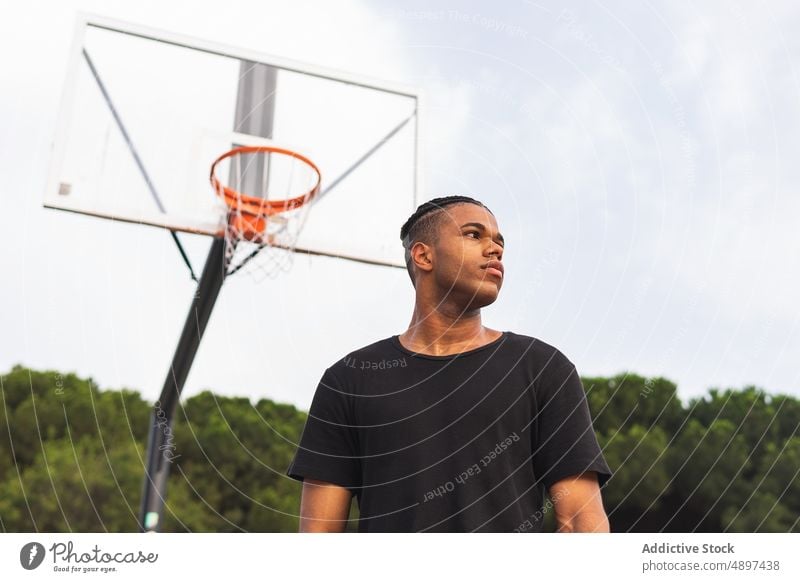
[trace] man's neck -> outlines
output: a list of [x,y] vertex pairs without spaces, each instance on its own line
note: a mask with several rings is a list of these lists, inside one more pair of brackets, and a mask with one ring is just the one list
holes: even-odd
[[444,304],[431,309],[423,309],[417,303],[408,329],[399,336],[402,345],[411,351],[432,355],[449,355],[464,352],[479,347],[497,339],[501,333],[487,328],[482,325],[480,309],[469,312],[457,313]]

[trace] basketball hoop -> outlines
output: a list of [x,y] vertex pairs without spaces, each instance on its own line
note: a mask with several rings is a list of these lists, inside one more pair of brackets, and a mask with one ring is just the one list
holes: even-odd
[[[279,270],[286,270],[290,264],[297,237],[302,229],[311,202],[320,191],[321,175],[316,165],[307,157],[288,149],[265,145],[236,147],[218,157],[211,166],[210,179],[213,189],[227,207],[225,237],[228,244],[229,274],[239,270],[257,255],[261,255],[256,270],[272,276]],[[230,185],[224,185],[216,174],[223,164],[228,165]]]

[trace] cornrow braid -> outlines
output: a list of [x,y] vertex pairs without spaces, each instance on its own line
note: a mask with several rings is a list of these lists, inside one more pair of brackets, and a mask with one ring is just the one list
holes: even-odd
[[484,204],[479,201],[469,197],[460,195],[447,196],[436,198],[421,204],[411,216],[407,220],[401,228],[400,233],[400,238],[405,244],[409,234],[418,222],[429,213],[440,210],[449,205],[460,203],[471,203],[482,207],[491,212]]

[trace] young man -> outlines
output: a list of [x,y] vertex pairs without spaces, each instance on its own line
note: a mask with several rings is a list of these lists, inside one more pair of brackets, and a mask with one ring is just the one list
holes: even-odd
[[574,365],[559,350],[533,337],[490,329],[481,324],[481,308],[496,301],[504,279],[504,241],[493,214],[481,202],[461,195],[434,199],[420,206],[401,229],[408,270],[417,297],[408,330],[352,352],[326,370],[315,393],[298,450],[286,474],[303,482],[300,531],[344,531],[353,494],[359,503],[358,532],[528,532],[541,530],[546,491],[550,497],[559,531],[610,531],[599,488],[611,475],[594,434],[583,387]]

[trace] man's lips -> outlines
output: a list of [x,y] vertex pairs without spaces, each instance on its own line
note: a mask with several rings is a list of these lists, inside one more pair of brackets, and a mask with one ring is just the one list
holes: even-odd
[[504,273],[504,268],[501,262],[496,260],[492,260],[485,264],[482,268],[487,271],[487,273],[498,277],[503,279]]

